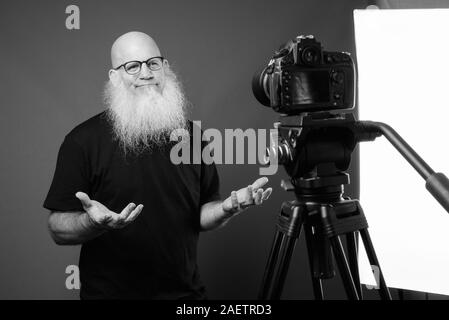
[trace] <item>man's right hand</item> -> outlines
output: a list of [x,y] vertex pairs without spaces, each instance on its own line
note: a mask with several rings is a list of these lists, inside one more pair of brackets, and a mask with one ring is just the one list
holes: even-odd
[[133,203],[128,204],[120,213],[116,213],[110,210],[105,206],[99,202],[94,200],[91,200],[87,194],[82,192],[77,192],[75,195],[81,202],[84,209],[85,210],[90,221],[95,227],[103,229],[120,229],[126,226],[135,220],[141,212],[143,208],[142,203],[137,206]]

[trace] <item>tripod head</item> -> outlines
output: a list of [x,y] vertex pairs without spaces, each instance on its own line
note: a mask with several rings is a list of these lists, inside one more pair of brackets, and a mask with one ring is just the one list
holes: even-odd
[[284,189],[294,191],[298,199],[326,201],[337,201],[342,197],[344,186],[350,183],[350,177],[346,171],[349,167],[353,151],[359,141],[373,139],[372,135],[362,135],[357,128],[354,116],[350,113],[342,114],[332,114],[328,112],[308,113],[297,116],[281,117],[280,121],[274,125],[278,130],[277,144],[272,145],[267,151],[270,159],[276,161],[285,167],[286,171],[291,178],[290,183],[284,182]]
[[338,187],[342,195],[344,185],[350,183],[349,175],[345,172],[349,167],[353,151],[359,142],[372,141],[383,134],[401,154],[426,181],[426,188],[449,213],[449,180],[443,173],[435,173],[425,161],[389,126],[383,123],[370,121],[357,121],[352,114],[348,113],[333,114],[328,112],[319,112],[317,113],[306,113],[296,116],[289,116],[281,117],[279,122],[275,123],[278,133],[277,141],[267,149],[267,155],[271,161],[283,165],[291,179],[291,184],[285,183],[285,190],[294,190],[298,198],[317,196],[335,193]]

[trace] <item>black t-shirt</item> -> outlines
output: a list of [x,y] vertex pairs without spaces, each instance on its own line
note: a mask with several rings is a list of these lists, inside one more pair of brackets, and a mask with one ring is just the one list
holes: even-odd
[[174,165],[170,159],[170,151],[175,141],[164,147],[155,147],[138,155],[123,152],[118,142],[113,136],[111,124],[103,112],[82,123],[69,133],[60,147],[55,173],[44,207],[54,211],[83,211],[81,203],[75,196],[76,192],[81,191],[87,193],[91,199],[101,202],[111,210],[118,213],[131,202],[144,205],[144,209],[134,222],[122,229],[109,231],[82,245],[80,259],[81,299],[94,298],[152,298],[159,299],[200,298],[204,295],[204,287],[200,280],[196,261],[197,255],[197,244],[200,228],[200,207],[207,202],[219,200],[219,180],[215,164],[184,164]]

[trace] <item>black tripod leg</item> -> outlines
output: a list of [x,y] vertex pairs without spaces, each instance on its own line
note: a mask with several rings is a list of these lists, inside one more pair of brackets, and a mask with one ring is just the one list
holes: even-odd
[[296,243],[297,237],[293,236],[285,236],[283,246],[280,257],[279,268],[278,268],[274,283],[273,282],[273,287],[270,299],[273,300],[279,300],[281,295],[287,274],[290,262],[294,248]]
[[353,280],[349,267],[344,251],[344,249],[339,236],[335,236],[330,238],[331,243],[334,254],[343,282],[348,298],[354,300],[359,300],[359,298],[356,287]]
[[360,281],[359,271],[358,264],[358,235],[356,231],[355,232],[351,232],[346,235],[348,255],[349,264],[352,276],[360,299],[363,299],[362,291],[362,287]]
[[283,239],[283,233],[279,230],[277,230],[270,252],[269,259],[268,259],[265,271],[261,288],[259,292],[259,299],[266,300],[268,297],[270,286],[272,282],[274,270],[278,259],[279,252]]
[[389,290],[387,286],[382,272],[370,237],[367,229],[361,229],[360,232],[366,251],[371,266],[375,266],[378,268],[379,274],[378,282],[380,290],[380,295],[382,299],[387,300],[392,300]]
[[324,297],[323,292],[322,283],[321,279],[315,276],[314,256],[314,252],[316,249],[314,245],[312,229],[313,227],[309,225],[306,224],[305,226],[304,224],[306,242],[307,250],[308,251],[309,263],[311,274],[313,289],[315,300],[324,300]]

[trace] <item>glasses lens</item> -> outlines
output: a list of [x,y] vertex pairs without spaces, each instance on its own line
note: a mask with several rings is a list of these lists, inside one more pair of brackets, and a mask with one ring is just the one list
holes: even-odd
[[159,70],[162,66],[162,59],[160,58],[155,58],[147,61],[147,64],[150,70],[154,71]]
[[135,74],[139,72],[140,70],[140,63],[138,62],[132,61],[134,62],[130,62],[125,65],[125,69],[127,73],[131,74]]

